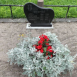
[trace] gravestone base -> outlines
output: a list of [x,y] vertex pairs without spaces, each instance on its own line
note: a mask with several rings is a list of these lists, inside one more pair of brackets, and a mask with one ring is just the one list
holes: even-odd
[[35,23],[37,24],[31,23],[31,27],[52,27],[52,24],[50,23]]
[[26,29],[53,29],[52,23],[48,24],[43,24],[41,25],[37,24],[39,25],[28,23],[27,24]]

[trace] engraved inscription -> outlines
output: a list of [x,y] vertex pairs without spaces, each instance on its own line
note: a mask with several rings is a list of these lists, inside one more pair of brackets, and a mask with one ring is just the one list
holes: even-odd
[[40,20],[44,20],[44,14],[41,13],[40,16]]
[[[50,24],[52,20],[54,17],[54,11],[51,9],[46,8],[42,8],[32,3],[28,3],[24,5],[24,11],[27,18],[29,22],[33,25],[38,26],[38,24],[44,26],[44,25],[48,25],[51,26],[51,24]],[[52,15],[51,16],[51,14],[52,14]]]
[[32,5],[28,5],[28,11],[32,11]]
[[49,14],[45,14],[45,20],[48,20],[49,16]]

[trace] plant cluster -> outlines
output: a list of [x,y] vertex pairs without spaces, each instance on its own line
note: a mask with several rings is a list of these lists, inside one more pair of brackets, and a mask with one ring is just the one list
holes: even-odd
[[36,75],[41,77],[45,77],[45,74],[48,77],[58,77],[61,73],[65,73],[67,69],[70,72],[74,69],[73,64],[74,64],[73,59],[74,59],[70,54],[70,50],[66,47],[68,46],[63,46],[59,40],[58,40],[56,35],[53,33],[47,32],[45,33],[40,36],[32,38],[24,38],[24,39],[20,44],[19,42],[18,46],[10,50],[9,49],[8,55],[10,64],[12,64],[13,63],[19,65],[17,66],[23,65],[23,67],[24,73],[22,74],[34,77],[36,77]]
[[40,40],[36,43],[38,44],[32,45],[35,46],[36,50],[37,48],[36,52],[41,51],[39,52],[43,53],[43,56],[47,56],[47,59],[49,59],[53,57],[55,55],[52,55],[56,52],[54,52],[52,46],[50,45],[49,44],[50,41],[48,37],[47,36],[42,34],[42,35],[39,36]]

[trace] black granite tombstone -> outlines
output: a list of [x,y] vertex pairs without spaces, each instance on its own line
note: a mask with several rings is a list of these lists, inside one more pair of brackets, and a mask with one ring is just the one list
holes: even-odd
[[24,12],[29,22],[30,22],[32,27],[52,27],[51,21],[53,20],[54,16],[54,11],[51,9],[47,8],[43,8],[36,5],[32,3],[26,3],[24,6]]

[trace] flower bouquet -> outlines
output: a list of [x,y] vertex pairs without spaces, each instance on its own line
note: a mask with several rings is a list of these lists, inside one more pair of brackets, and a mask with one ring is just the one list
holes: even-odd
[[70,50],[66,47],[68,46],[63,46],[59,40],[58,40],[56,35],[53,33],[47,32],[37,37],[32,38],[26,37],[28,38],[24,38],[24,40],[20,43],[18,44],[16,48],[9,50],[8,55],[10,64],[12,64],[13,63],[19,65],[17,66],[23,65],[23,70],[24,70],[23,74],[26,75],[34,77],[37,75],[38,76],[43,77],[47,76],[48,77],[58,77],[61,73],[65,73],[67,69],[70,73],[74,68],[73,66],[74,62],[73,63],[74,58],[70,55]]

